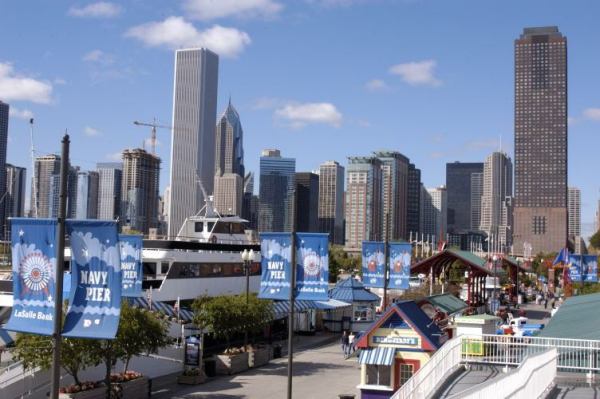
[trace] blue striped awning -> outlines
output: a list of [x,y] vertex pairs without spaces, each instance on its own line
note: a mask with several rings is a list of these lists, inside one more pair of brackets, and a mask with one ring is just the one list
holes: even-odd
[[378,348],[362,349],[359,358],[359,364],[378,365],[383,365],[388,366],[392,365],[396,350],[395,348],[381,347],[376,347]]
[[[170,317],[177,317],[177,312],[173,306],[163,302],[157,301],[152,301],[152,311],[163,313]],[[132,305],[146,309],[149,309],[149,304],[146,298],[142,297],[130,297],[129,300]],[[179,313],[179,318],[186,322],[191,322],[193,318],[193,313],[190,311],[185,309],[181,309]]]

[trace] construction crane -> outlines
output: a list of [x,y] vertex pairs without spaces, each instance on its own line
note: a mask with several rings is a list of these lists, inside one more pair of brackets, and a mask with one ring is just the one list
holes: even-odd
[[156,118],[153,118],[153,123],[142,122],[138,121],[134,121],[133,123],[138,126],[147,126],[152,128],[151,131],[151,144],[152,154],[156,156],[156,129],[159,128],[167,129],[172,130],[172,126],[161,125],[156,123]]

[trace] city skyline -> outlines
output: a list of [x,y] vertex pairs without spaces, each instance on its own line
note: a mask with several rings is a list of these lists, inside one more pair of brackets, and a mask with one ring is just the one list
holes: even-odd
[[[106,40],[89,45],[75,44],[67,60],[74,65],[68,69],[55,58],[65,50],[43,40],[34,45],[45,48],[47,65],[37,62],[22,48],[9,44],[2,63],[11,66],[2,76],[26,76],[51,85],[51,95],[39,94],[38,103],[27,100],[5,100],[14,108],[9,135],[8,162],[18,166],[30,166],[27,120],[17,118],[30,110],[36,119],[35,136],[39,155],[57,151],[66,124],[72,134],[74,151],[72,162],[89,171],[94,167],[80,161],[86,158],[85,148],[91,144],[99,150],[93,163],[107,161],[106,154],[120,153],[124,148],[136,148],[150,133],[131,125],[132,120],[156,117],[163,122],[169,121],[172,104],[172,52],[141,43],[131,29],[152,21],[165,21],[164,15],[180,15],[198,30],[208,29],[215,23],[246,33],[251,40],[236,51],[220,49],[225,55],[219,86],[218,108],[222,108],[230,92],[238,102],[248,136],[246,169],[257,173],[260,149],[272,146],[298,160],[298,170],[313,170],[326,159],[335,159],[345,165],[346,157],[382,148],[395,149],[407,155],[422,171],[422,181],[429,187],[444,184],[443,170],[445,163],[457,160],[468,162],[483,160],[493,147],[498,148],[500,134],[506,151],[512,155],[512,40],[527,26],[558,25],[575,51],[569,61],[569,70],[579,72],[570,77],[570,183],[582,188],[582,223],[593,221],[598,192],[582,159],[591,156],[590,140],[596,125],[594,110],[598,105],[592,71],[597,61],[583,50],[596,30],[589,15],[580,8],[554,5],[540,11],[536,1],[524,6],[521,15],[512,15],[510,5],[494,7],[495,15],[511,15],[510,22],[500,24],[481,6],[473,3],[472,12],[482,19],[469,17],[466,29],[451,28],[435,21],[451,6],[442,4],[382,2],[369,7],[363,4],[350,4],[345,6],[287,5],[273,18],[249,18],[244,20],[231,16],[205,22],[193,20],[179,6],[154,12],[130,3],[124,3],[119,18],[77,18],[67,15],[68,7],[48,7],[48,17],[65,21],[63,33],[71,29],[83,29],[82,35],[93,35],[91,30],[99,25],[107,29]],[[316,40],[308,40],[306,45],[294,46],[299,55],[289,60],[280,60],[272,67],[265,62],[266,52],[282,49],[269,34],[293,18],[297,28],[286,35],[305,35],[306,24],[298,15],[309,15],[316,28],[315,36],[326,32],[326,21],[345,27],[342,17],[350,22],[363,15],[366,9],[377,15],[379,25],[388,23],[385,14],[399,18],[407,26],[391,28],[397,43],[389,54],[383,55],[381,46],[366,46],[366,52],[378,62],[361,62],[362,74],[348,67],[347,72],[335,73],[337,64],[330,56],[319,62],[323,70],[312,85],[303,77],[298,84],[283,85],[289,94],[275,89],[283,80],[283,73],[275,71],[306,55],[307,50],[324,52]],[[74,93],[88,88],[98,93],[98,101],[105,103],[108,95],[116,100],[109,118],[94,105],[96,100],[87,99],[82,106],[91,109],[74,113]],[[432,59],[434,63],[418,65],[430,71],[425,80],[413,85],[404,80],[406,66],[391,74],[391,66],[421,62]],[[306,104],[329,104],[326,122],[297,119],[309,108]],[[169,149],[167,133],[158,133],[159,153],[166,167]],[[395,126],[381,122],[391,109],[401,109],[403,121]],[[423,14],[432,16],[431,32],[427,32],[409,20]],[[494,64],[495,83],[487,83],[488,75],[475,70]],[[457,54],[473,53],[476,48],[478,56],[469,56],[471,66],[452,59]],[[412,30],[419,39],[410,45],[397,38]],[[364,136],[377,138],[366,151],[359,151],[354,141],[365,147]],[[25,9],[10,3],[7,14],[24,15]],[[437,121],[423,119],[422,104],[429,104],[427,114],[435,113]],[[306,142],[321,141],[324,149],[309,151]],[[124,66],[137,71],[123,72],[127,77],[115,78],[118,67]],[[168,182],[168,166],[161,173],[161,193]],[[339,149],[330,144],[341,135],[348,140]],[[481,93],[486,93],[485,109],[474,103]],[[365,39],[352,34],[353,46],[366,45]],[[349,46],[338,45],[339,38],[335,35],[330,38],[342,54]],[[447,33],[447,44],[432,40],[441,32]],[[2,29],[23,32],[11,20]],[[382,31],[376,30],[385,47],[390,45]],[[413,133],[424,138],[427,143],[409,140]],[[33,44],[31,36],[23,34],[22,44]],[[136,106],[124,107],[121,102],[139,100]],[[468,33],[476,30],[481,33],[477,39]],[[366,97],[368,102],[344,99]],[[258,83],[247,82],[249,72]],[[118,90],[120,86],[128,87],[128,93]],[[105,139],[118,136],[123,142]],[[375,22],[367,18],[367,28]],[[450,96],[457,105],[448,104]],[[307,68],[307,60],[299,66]],[[324,78],[331,80],[323,86]]]

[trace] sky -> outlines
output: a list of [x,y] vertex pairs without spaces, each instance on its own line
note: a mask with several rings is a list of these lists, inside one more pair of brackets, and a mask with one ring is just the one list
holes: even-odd
[[[428,188],[444,184],[447,161],[481,162],[493,151],[501,148],[513,157],[514,41],[525,27],[556,25],[568,40],[569,132],[569,185],[581,188],[583,235],[591,235],[600,190],[597,149],[600,139],[600,54],[598,50],[600,1],[508,0],[493,2],[477,0],[195,0],[135,0],[119,2],[2,0],[0,19],[0,99],[11,106],[7,161],[28,168],[28,178],[32,175],[28,118],[35,118],[34,143],[37,155],[60,152],[60,139],[66,130],[71,138],[71,164],[93,171],[97,162],[119,161],[122,150],[147,145],[150,129],[133,125],[134,119],[171,125],[172,111],[174,49],[205,46],[220,54],[218,115],[225,110],[229,97],[239,113],[244,129],[245,169],[257,172],[261,149],[280,148],[283,156],[296,158],[298,171],[311,171],[327,159],[346,164],[348,156],[367,155],[380,148],[400,151],[422,170],[422,181]],[[169,184],[170,130],[159,129],[157,152],[162,160],[161,191]]]

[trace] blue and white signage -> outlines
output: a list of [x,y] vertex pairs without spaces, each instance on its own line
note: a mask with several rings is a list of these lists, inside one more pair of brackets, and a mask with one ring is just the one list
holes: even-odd
[[15,218],[11,220],[13,296],[13,305],[10,319],[4,328],[8,330],[45,335],[53,335],[55,282],[56,276],[56,248],[57,220],[39,219]]
[[383,242],[376,242],[364,241],[362,244],[362,273],[363,283],[365,287],[383,288],[385,279],[385,256],[384,252],[385,248]]
[[582,255],[582,261],[581,268],[583,280],[585,282],[598,282],[598,267],[597,263],[598,259],[597,255]]
[[258,297],[264,299],[281,300],[285,300],[289,299],[291,283],[291,233],[261,233],[261,266],[262,272],[259,292]]
[[389,279],[388,288],[393,289],[400,289],[405,290],[409,288],[410,269],[411,263],[412,246],[408,243],[389,243]]
[[143,239],[141,235],[128,235],[120,234],[119,238],[121,258],[122,286],[122,297],[138,297],[142,296],[142,259],[141,255],[142,251]]
[[70,238],[71,254],[72,285],[70,299],[62,335],[66,337],[107,339],[114,339],[118,328],[120,314],[121,292],[121,279],[120,252],[116,221],[68,220],[66,224],[67,232]]
[[328,282],[329,274],[328,251],[328,234],[320,233],[296,233],[296,299],[301,300],[328,300]]

